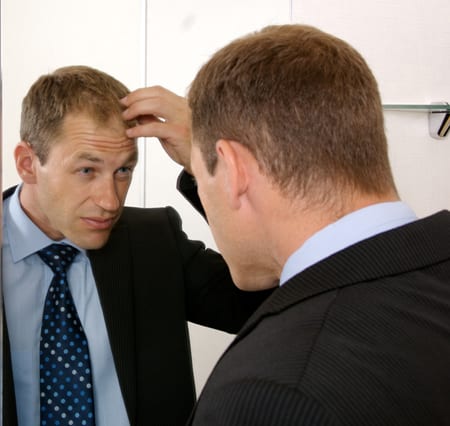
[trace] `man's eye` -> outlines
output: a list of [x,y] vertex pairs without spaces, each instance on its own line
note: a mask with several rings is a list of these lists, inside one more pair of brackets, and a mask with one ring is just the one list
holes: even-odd
[[133,171],[134,170],[130,167],[122,167],[117,170],[117,173],[122,175],[127,174],[131,174]]
[[84,167],[84,168],[79,169],[80,174],[86,175],[92,173],[92,168],[88,167]]

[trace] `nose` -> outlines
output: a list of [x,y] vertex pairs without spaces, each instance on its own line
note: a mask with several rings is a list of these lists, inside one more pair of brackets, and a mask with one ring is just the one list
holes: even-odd
[[115,212],[120,208],[121,202],[116,184],[113,178],[109,179],[105,179],[101,184],[97,186],[96,190],[95,199],[96,204],[106,211]]

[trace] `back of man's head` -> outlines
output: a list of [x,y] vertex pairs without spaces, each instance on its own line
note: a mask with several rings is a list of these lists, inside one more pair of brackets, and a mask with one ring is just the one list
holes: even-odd
[[312,203],[333,204],[340,196],[358,192],[377,196],[396,192],[389,163],[382,108],[376,80],[361,55],[347,43],[315,28],[302,25],[282,25],[268,27],[238,39],[221,49],[202,67],[192,84],[188,96],[192,113],[194,142],[200,147],[210,173],[214,173],[216,163],[215,142],[219,139],[234,140],[246,146],[258,161],[262,172],[289,197],[307,197]]

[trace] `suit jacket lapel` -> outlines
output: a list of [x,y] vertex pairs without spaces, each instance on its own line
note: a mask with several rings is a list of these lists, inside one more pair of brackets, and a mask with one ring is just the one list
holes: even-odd
[[8,425],[13,426],[18,424],[17,416],[14,385],[13,382],[11,358],[9,339],[6,324],[6,319],[3,314],[3,370],[2,368],[3,375],[3,406],[2,413],[3,425]]
[[129,238],[128,228],[120,222],[113,231],[106,246],[99,250],[93,250],[88,252],[92,267],[107,328],[116,369],[123,396],[131,424],[135,423],[136,403],[136,375],[135,352],[135,338],[133,292]]
[[[3,353],[2,362],[3,370],[2,368],[3,375],[2,379],[3,383],[3,387],[2,391],[3,395],[3,402],[2,415],[3,425],[7,425],[14,426],[18,424],[17,415],[14,384],[13,381],[11,357],[10,346],[4,307],[3,308],[2,339],[2,349]],[[14,193],[16,186],[15,186],[3,191],[3,201]]]

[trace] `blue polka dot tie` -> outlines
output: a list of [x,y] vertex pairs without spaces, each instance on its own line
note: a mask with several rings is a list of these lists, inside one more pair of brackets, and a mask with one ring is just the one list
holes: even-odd
[[87,340],[80,321],[70,292],[66,277],[66,272],[75,257],[79,253],[76,248],[62,244],[53,244],[37,252],[42,260],[50,267],[54,274],[46,297],[42,322],[40,348],[40,384],[41,426],[62,426],[95,425],[92,382],[88,347]]

